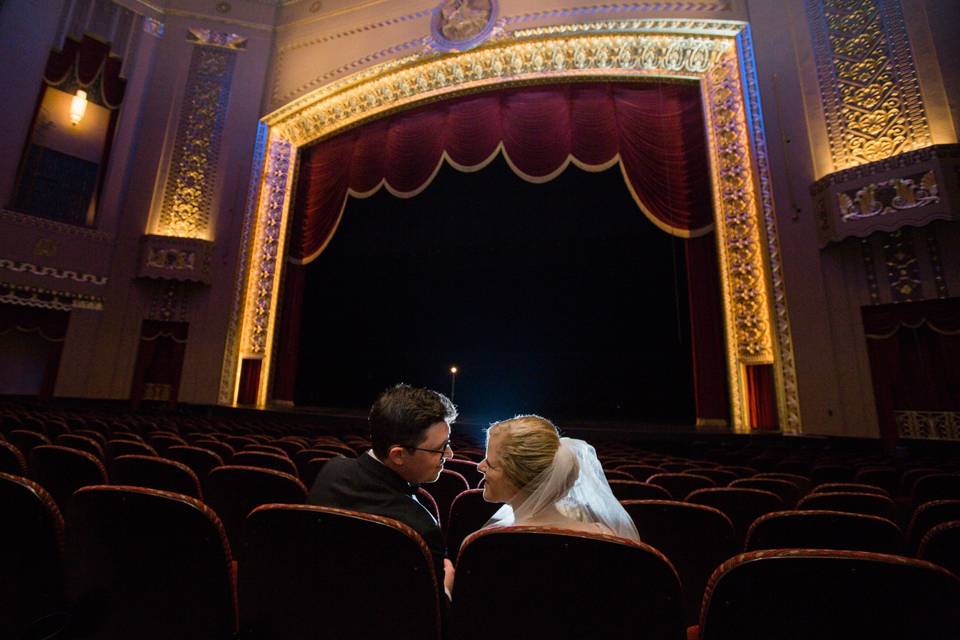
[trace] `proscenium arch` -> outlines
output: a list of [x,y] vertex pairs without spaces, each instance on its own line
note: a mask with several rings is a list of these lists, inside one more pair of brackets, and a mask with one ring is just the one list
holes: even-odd
[[524,30],[466,52],[406,58],[375,66],[298,99],[262,119],[269,132],[252,227],[252,248],[249,261],[241,271],[243,298],[239,345],[225,354],[225,369],[234,377],[234,400],[243,377],[246,385],[255,385],[257,405],[268,403],[276,318],[297,150],[373,120],[409,108],[466,94],[529,84],[584,81],[625,81],[655,78],[695,80],[700,84],[708,146],[723,301],[732,426],[736,432],[749,432],[747,366],[773,364],[780,425],[783,432],[800,433],[799,400],[764,141],[748,25],[738,21],[641,20],[570,25]]

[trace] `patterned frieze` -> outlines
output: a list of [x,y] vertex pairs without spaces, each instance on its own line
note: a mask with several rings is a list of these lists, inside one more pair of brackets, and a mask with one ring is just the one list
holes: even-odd
[[939,219],[959,219],[960,192],[957,169],[960,165],[960,145],[936,145],[829,175],[816,182],[811,188],[817,214],[819,238],[821,246],[853,236],[862,238],[876,231],[892,232],[905,226],[922,226]]
[[100,296],[93,296],[53,289],[21,285],[8,282],[0,281],[0,304],[9,304],[65,311],[70,311],[74,309],[102,310],[104,305],[104,298]]
[[63,269],[52,266],[44,266],[31,263],[0,258],[0,269],[20,273],[27,273],[36,276],[61,280],[71,280],[76,282],[101,286],[107,283],[108,277],[79,271]]
[[211,284],[211,261],[214,242],[199,239],[152,235],[146,235],[141,238],[141,249],[137,276],[146,278],[199,282],[205,284]]
[[946,440],[960,441],[960,412],[942,411],[894,411],[894,418],[899,436],[903,438]]

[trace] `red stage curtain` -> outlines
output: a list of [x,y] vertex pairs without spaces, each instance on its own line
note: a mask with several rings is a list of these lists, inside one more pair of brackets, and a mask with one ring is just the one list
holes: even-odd
[[148,384],[155,385],[157,389],[165,389],[165,398],[171,405],[176,404],[182,371],[188,332],[189,324],[184,322],[144,320],[142,324],[140,340],[131,391],[131,400],[135,409],[145,397],[144,393]]
[[533,182],[552,180],[572,161],[585,168],[602,171],[620,160],[626,182],[639,206],[652,221],[673,234],[686,237],[706,234],[712,226],[711,190],[699,90],[696,84],[635,83],[631,84],[573,84],[508,90],[459,98],[387,117],[350,131],[303,151],[290,257],[295,262],[308,263],[320,253],[337,227],[348,193],[360,197],[371,195],[382,185],[400,197],[413,197],[430,183],[445,156],[460,170],[477,170],[491,159],[500,147],[514,172]]
[[960,411],[960,297],[920,302],[880,305],[863,308],[862,312],[881,437],[888,445],[894,443],[898,437],[894,414],[897,410],[920,411]]
[[[572,84],[503,90],[449,100],[382,118],[305,149],[301,157],[291,239],[277,349],[278,356],[273,398],[293,400],[304,265],[316,258],[334,235],[349,195],[366,198],[383,186],[399,197],[413,197],[429,185],[444,159],[462,172],[480,170],[501,151],[514,172],[531,182],[545,182],[559,175],[571,161],[586,170],[601,171],[619,163],[627,185],[643,214],[665,231],[686,238],[708,235],[713,226],[710,175],[699,88],[696,83],[666,83]],[[722,333],[706,331],[695,348],[695,368],[699,368],[697,398],[710,408],[708,417],[727,417],[728,407],[724,382]],[[707,297],[701,309],[710,309],[710,322],[721,323],[718,303]],[[707,276],[698,271],[697,278],[717,279],[715,251]]]
[[0,304],[0,335],[14,331],[37,334],[48,344],[42,382],[40,386],[39,397],[46,398],[52,397],[57,377],[69,319],[69,312],[56,310],[15,305]]
[[123,99],[126,81],[119,76],[122,64],[119,57],[110,55],[110,44],[98,40],[88,35],[84,35],[81,41],[67,37],[61,51],[54,50],[49,55],[44,75],[45,82],[53,86],[67,85],[68,88],[75,82],[80,88],[91,90],[96,87],[96,82],[99,76],[99,94],[88,97],[111,109],[118,109]]

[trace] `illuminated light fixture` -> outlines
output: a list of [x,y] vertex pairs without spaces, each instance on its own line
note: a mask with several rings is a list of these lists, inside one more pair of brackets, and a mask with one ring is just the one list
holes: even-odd
[[449,370],[451,375],[451,388],[450,399],[452,402],[455,398],[455,385],[456,375],[459,369],[455,366],[451,366]]
[[83,90],[78,89],[75,96],[72,99],[70,109],[70,120],[72,125],[77,125],[82,119],[85,113],[87,106],[87,93]]

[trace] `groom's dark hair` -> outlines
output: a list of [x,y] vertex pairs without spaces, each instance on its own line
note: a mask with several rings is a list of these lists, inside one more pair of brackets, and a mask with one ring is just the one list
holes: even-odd
[[439,422],[453,423],[457,416],[457,410],[451,401],[443,394],[428,389],[412,387],[406,384],[399,384],[382,392],[373,403],[368,417],[373,451],[381,459],[385,458],[392,445],[416,446],[423,442],[425,430]]

